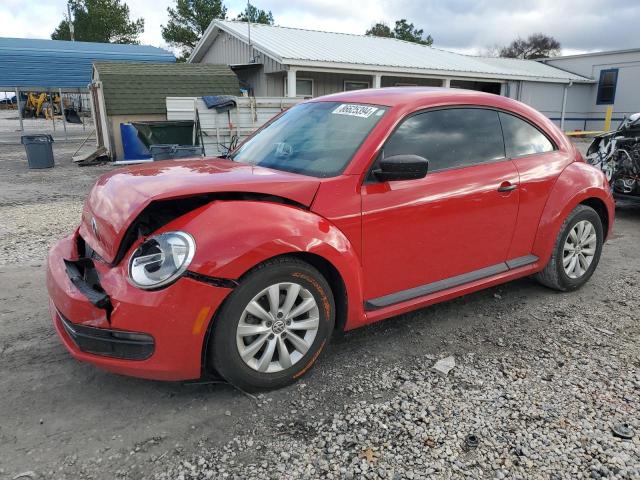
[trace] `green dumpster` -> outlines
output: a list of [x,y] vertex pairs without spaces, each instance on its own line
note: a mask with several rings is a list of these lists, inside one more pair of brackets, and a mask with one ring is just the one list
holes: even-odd
[[[137,131],[140,139],[148,149],[152,145],[194,145],[194,121],[151,121],[147,122],[130,122]],[[195,145],[199,145],[199,136],[195,134]]]

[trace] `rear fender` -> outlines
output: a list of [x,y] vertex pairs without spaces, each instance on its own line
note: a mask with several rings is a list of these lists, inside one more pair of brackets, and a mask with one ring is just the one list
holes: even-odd
[[581,203],[591,199],[599,199],[605,205],[608,217],[608,231],[603,232],[608,238],[613,226],[615,205],[605,176],[601,171],[583,162],[574,162],[567,166],[560,175],[553,188],[542,213],[533,247],[532,253],[540,258],[540,266],[546,265],[550,258],[558,235],[563,222],[574,208]]
[[318,255],[333,265],[341,276],[346,289],[348,303],[345,329],[351,329],[362,324],[364,317],[362,293],[362,269],[359,258],[350,242],[341,231],[326,219],[310,211],[290,205],[261,201],[214,201],[187,214],[169,223],[159,231],[181,230],[189,233],[194,237],[197,247],[189,270],[198,274],[221,279],[239,280],[247,272],[257,265],[271,258],[287,254],[304,252]]

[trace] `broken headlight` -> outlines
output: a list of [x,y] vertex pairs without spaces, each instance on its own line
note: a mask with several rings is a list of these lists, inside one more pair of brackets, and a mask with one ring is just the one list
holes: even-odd
[[143,242],[132,254],[128,266],[128,273],[131,283],[142,289],[155,289],[170,284],[179,278],[188,267],[195,253],[195,243],[191,235],[184,232],[169,232],[154,236]]

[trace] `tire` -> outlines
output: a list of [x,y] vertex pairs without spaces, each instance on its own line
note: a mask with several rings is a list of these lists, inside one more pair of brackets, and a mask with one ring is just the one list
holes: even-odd
[[[246,391],[257,391],[281,388],[294,382],[310,369],[328,342],[333,331],[335,322],[335,306],[331,288],[321,273],[312,266],[295,258],[283,257],[265,262],[250,271],[225,302],[216,316],[209,347],[210,366],[228,382]],[[278,304],[275,315],[271,307],[276,297]],[[312,326],[317,315],[317,329]],[[315,303],[308,311],[304,309]],[[284,314],[288,307],[289,316]],[[286,301],[295,295],[293,301]]]
[[[588,281],[597,267],[601,254],[604,239],[602,221],[594,209],[585,205],[578,205],[568,216],[563,223],[555,243],[552,255],[548,263],[543,270],[535,275],[536,280],[543,285],[559,291],[570,291],[578,289]],[[595,243],[586,244],[578,249],[571,250],[574,240],[570,239],[568,246],[567,239],[575,229],[580,229],[579,224],[583,225],[586,236],[588,223],[592,226],[595,237]],[[573,259],[569,261],[566,269],[563,262],[570,257],[572,250],[577,262],[576,270],[570,274],[567,270],[571,267]],[[582,258],[586,259],[584,252],[591,252],[593,249],[593,255],[587,267],[581,262],[580,253],[583,253]],[[565,256],[565,246],[570,248]],[[591,238],[591,234],[585,238]]]

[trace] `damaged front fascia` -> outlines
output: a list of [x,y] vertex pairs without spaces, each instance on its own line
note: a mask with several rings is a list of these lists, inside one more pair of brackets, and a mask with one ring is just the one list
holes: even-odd
[[283,197],[258,193],[244,192],[224,192],[198,195],[187,197],[156,201],[152,201],[129,226],[122,240],[111,266],[117,265],[122,259],[133,243],[139,238],[148,236],[170,222],[196,209],[214,201],[258,201],[284,204],[307,210],[307,206]]
[[182,276],[201,282],[218,287],[232,289],[238,286],[239,284],[236,280],[224,278],[217,277],[213,277],[201,274],[191,271],[187,270]]
[[89,258],[81,258],[77,260],[70,260],[64,259],[65,269],[70,280],[73,284],[89,301],[94,306],[105,311],[107,322],[110,322],[110,318],[113,308],[110,298],[102,288],[100,284],[99,278],[94,266],[93,261]]

